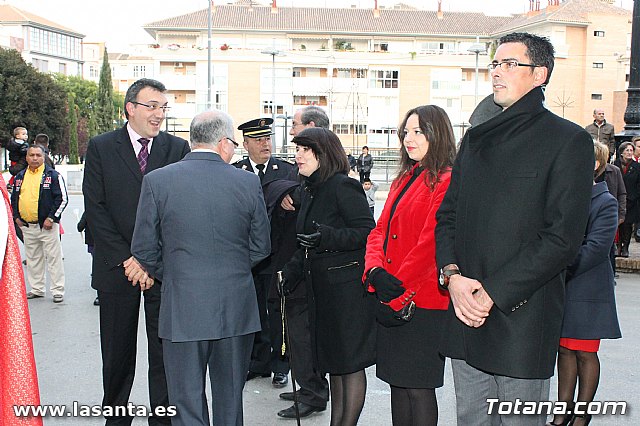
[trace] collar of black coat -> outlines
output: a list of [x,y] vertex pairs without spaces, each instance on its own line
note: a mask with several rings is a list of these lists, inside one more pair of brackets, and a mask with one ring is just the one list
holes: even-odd
[[502,138],[507,133],[511,133],[518,130],[521,126],[525,126],[529,125],[529,121],[535,116],[546,110],[543,103],[545,98],[544,93],[541,87],[536,87],[529,92],[507,109],[481,124],[472,127],[467,133],[465,139],[468,139],[471,144],[493,136]]

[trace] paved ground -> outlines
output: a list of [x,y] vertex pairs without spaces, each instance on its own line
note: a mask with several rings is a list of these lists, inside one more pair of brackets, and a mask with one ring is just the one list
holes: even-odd
[[[99,343],[98,308],[91,305],[96,294],[90,287],[90,257],[76,229],[77,218],[75,212],[82,213],[82,197],[73,194],[62,221],[66,232],[63,238],[67,284],[65,302],[54,305],[50,297],[29,301],[42,403],[71,405],[74,400],[87,405],[99,404],[101,400],[101,365]],[[595,399],[608,401],[626,400],[629,404],[626,416],[610,417],[593,420],[594,425],[625,425],[640,424],[640,398],[636,381],[640,379],[638,364],[640,349],[640,275],[623,273],[618,280],[617,293],[619,315],[624,339],[602,342],[600,354],[602,368],[601,383]],[[245,424],[249,426],[294,425],[296,421],[288,421],[277,418],[276,411],[287,407],[287,403],[278,399],[279,390],[273,389],[268,379],[255,379],[247,384],[244,391]],[[389,387],[376,378],[374,367],[367,370],[368,378],[367,397],[360,424],[370,426],[391,425]],[[441,425],[455,425],[455,404],[451,374],[447,363],[445,386],[438,391]],[[131,399],[133,403],[148,405],[148,399],[145,388],[146,374],[146,341],[141,333],[139,340],[139,361],[135,383]],[[103,424],[98,418],[59,419],[45,419],[45,425],[98,425]],[[302,420],[305,425],[329,425],[329,410]],[[551,396],[555,400],[557,386],[553,380]],[[141,419],[135,419],[134,426],[147,424]],[[383,202],[379,200],[376,210],[378,215]]]

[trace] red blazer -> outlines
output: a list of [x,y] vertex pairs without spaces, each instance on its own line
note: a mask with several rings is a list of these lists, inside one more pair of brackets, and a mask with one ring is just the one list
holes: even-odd
[[[390,210],[398,195],[414,171],[393,183],[383,210],[375,228],[369,235],[366,249],[365,264],[365,272],[374,267],[381,267],[402,281],[402,285],[406,290],[402,296],[393,300],[388,304],[395,310],[400,310],[407,301],[413,300],[419,308],[444,310],[448,309],[449,299],[448,294],[440,289],[438,285],[439,272],[436,264],[435,249],[435,240],[436,212],[440,206],[450,182],[450,171],[441,174],[433,192],[424,182],[424,173],[415,181],[400,201],[390,222]],[[389,236],[386,257],[383,252],[383,244],[387,231],[389,227]],[[369,286],[370,293],[376,290]]]

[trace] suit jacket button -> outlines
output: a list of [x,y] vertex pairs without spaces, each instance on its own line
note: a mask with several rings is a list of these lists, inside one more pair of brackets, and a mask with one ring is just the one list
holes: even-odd
[[511,311],[514,312],[515,312],[516,308],[514,307],[512,307]]
[[406,302],[405,301],[401,301],[401,304],[404,305],[405,305]]
[[397,239],[397,235],[395,234],[393,234],[392,237],[392,239]]
[[387,263],[390,264],[392,262],[391,259],[387,259]]

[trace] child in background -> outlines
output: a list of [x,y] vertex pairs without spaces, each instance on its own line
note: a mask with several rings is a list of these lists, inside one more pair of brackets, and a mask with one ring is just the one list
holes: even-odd
[[373,182],[368,178],[364,178],[363,183],[363,188],[365,192],[371,212],[372,216],[374,216],[375,202],[375,193],[379,186],[378,184]]

